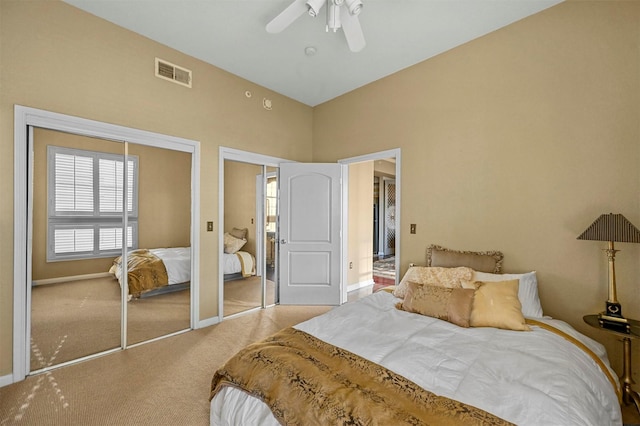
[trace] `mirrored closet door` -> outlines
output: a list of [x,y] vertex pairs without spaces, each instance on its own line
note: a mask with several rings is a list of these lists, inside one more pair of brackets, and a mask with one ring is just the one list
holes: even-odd
[[190,288],[191,172],[191,154],[157,147],[129,144],[129,157],[139,158],[138,199],[138,250],[128,253],[129,275],[128,283],[130,296],[127,305],[127,343],[131,345],[183,330],[190,327]]
[[[226,317],[257,308],[269,306],[275,303],[276,286],[275,271],[276,260],[275,256],[276,238],[277,200],[275,168],[268,168],[263,165],[231,160],[224,160],[224,252],[221,267],[223,271],[223,315]],[[271,175],[270,184],[267,175]]]
[[122,301],[120,285],[108,273],[114,258],[122,253],[122,170],[119,177],[116,169],[123,164],[125,148],[124,143],[92,138],[46,129],[34,128],[33,133],[33,193],[31,319],[31,347],[30,370],[35,371],[119,347],[121,343],[121,323]]
[[30,306],[30,372],[34,372],[189,329],[191,316],[191,194],[192,154],[145,145],[114,141],[33,127],[32,150],[33,159],[32,188],[33,207]]

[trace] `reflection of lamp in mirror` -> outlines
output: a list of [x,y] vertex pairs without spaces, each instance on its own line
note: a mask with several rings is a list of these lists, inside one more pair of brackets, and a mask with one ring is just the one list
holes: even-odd
[[615,255],[617,251],[614,247],[614,242],[640,243],[640,231],[621,214],[603,214],[586,229],[577,239],[583,240],[608,241],[608,248],[603,250],[607,253],[609,270],[608,273],[608,298],[606,302],[606,308],[605,312],[599,315],[600,324],[604,327],[623,332],[629,332],[629,325],[626,319],[622,316],[621,306],[617,299],[615,273]]

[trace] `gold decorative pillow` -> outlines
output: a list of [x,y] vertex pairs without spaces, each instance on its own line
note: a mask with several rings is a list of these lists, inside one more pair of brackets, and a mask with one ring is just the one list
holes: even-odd
[[427,253],[426,258],[428,266],[450,267],[448,268],[465,266],[478,271],[493,273],[500,273],[503,259],[503,254],[499,251],[479,251],[481,252],[452,250],[436,245],[430,245],[427,249]]
[[405,298],[407,283],[411,281],[418,283],[450,288],[475,288],[472,281],[474,271],[470,268],[465,267],[453,268],[415,266],[409,268],[393,293],[395,297]]
[[246,244],[247,240],[237,238],[233,236],[229,233],[224,233],[224,252],[230,254],[236,253],[238,251]]
[[476,289],[471,312],[470,325],[473,327],[492,327],[510,330],[523,331],[529,331],[530,327],[526,325],[518,295],[519,280],[516,279],[512,280],[497,282],[476,282],[477,289]]
[[462,327],[470,327],[470,318],[475,289],[450,288],[420,284],[413,282],[409,282],[407,286],[407,291],[403,302],[396,305],[398,309],[436,318],[447,321]]
[[234,227],[229,233],[232,236],[239,239],[246,239],[247,234],[248,232],[248,228],[242,228],[242,229]]

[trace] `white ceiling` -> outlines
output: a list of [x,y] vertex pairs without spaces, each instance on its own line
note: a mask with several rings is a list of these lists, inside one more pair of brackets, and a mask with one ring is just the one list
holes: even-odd
[[[367,45],[360,53],[353,53],[349,50],[342,31],[325,33],[325,7],[317,18],[304,15],[279,34],[268,34],[265,29],[266,24],[290,4],[292,0],[63,0],[68,3],[116,24],[310,106],[317,105],[441,53],[559,3],[564,0],[363,0],[364,6],[359,17]],[[311,57],[304,54],[307,46],[315,46],[317,53]]]

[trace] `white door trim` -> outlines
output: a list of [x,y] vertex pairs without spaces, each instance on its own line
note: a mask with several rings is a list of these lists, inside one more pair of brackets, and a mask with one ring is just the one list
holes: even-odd
[[14,272],[13,337],[13,382],[22,381],[29,371],[29,359],[30,355],[28,346],[30,297],[26,287],[31,274],[29,265],[32,253],[31,241],[26,241],[30,234],[31,218],[28,185],[30,181],[28,174],[33,169],[32,158],[28,153],[30,136],[27,130],[33,127],[49,129],[80,135],[139,144],[192,153],[191,186],[191,243],[192,247],[191,266],[192,270],[191,283],[191,307],[190,324],[191,328],[198,328],[199,312],[199,267],[200,181],[200,142],[146,131],[23,106],[15,105],[14,113]]
[[[400,260],[401,234],[401,181],[401,148],[392,149],[339,160],[337,162],[346,165],[369,161],[387,159],[392,157],[395,158],[396,201],[396,231],[395,270],[399,271]],[[346,247],[348,239],[348,204],[345,200],[343,204],[343,220],[345,221],[343,229],[343,256],[347,256],[348,252]],[[347,269],[343,267],[343,282],[346,282]],[[396,273],[396,286],[400,277]],[[343,259],[343,264],[347,265],[348,259]],[[344,183],[348,188],[348,181]]]

